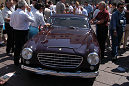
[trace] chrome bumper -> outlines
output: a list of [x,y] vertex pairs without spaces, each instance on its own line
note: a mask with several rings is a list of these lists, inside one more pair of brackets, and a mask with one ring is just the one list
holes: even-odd
[[44,75],[45,74],[57,76],[62,76],[75,77],[88,78],[94,78],[98,76],[98,71],[94,72],[78,72],[74,73],[66,72],[58,72],[51,70],[47,70],[39,68],[34,68],[22,65],[21,64],[21,68],[26,70],[34,72],[39,74],[43,74]]

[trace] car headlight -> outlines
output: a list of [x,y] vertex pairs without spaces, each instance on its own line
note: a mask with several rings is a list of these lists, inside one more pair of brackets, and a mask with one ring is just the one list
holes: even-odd
[[99,58],[98,54],[95,52],[91,53],[88,55],[88,56],[87,60],[89,64],[93,65],[97,65],[98,64],[100,59]]
[[22,56],[24,59],[28,59],[27,60],[32,58],[32,55],[33,51],[29,48],[24,48],[22,51]]

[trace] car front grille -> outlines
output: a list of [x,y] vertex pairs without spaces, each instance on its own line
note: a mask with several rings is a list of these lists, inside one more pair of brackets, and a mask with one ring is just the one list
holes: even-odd
[[38,53],[38,55],[37,56],[40,63],[45,66],[53,68],[68,68],[68,69],[72,68],[76,68],[82,63],[83,59],[83,57],[82,56],[74,55],[65,54],[51,53]]

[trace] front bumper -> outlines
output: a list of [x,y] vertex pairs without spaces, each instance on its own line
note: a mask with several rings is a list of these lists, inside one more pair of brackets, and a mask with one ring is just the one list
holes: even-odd
[[74,73],[68,72],[59,72],[51,70],[47,70],[39,68],[34,68],[22,65],[21,64],[21,68],[26,70],[34,72],[40,74],[45,74],[57,76],[62,76],[71,77],[75,77],[88,78],[94,78],[98,76],[98,71],[94,72],[78,72]]

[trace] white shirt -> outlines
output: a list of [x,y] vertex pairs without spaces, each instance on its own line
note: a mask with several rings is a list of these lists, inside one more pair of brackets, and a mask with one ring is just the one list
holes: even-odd
[[51,10],[49,8],[45,8],[44,13],[45,19],[47,20],[51,15]]
[[35,14],[34,15],[35,22],[32,23],[31,26],[36,27],[40,26],[41,24],[42,26],[46,24],[44,20],[43,14],[41,13],[37,10]]
[[[9,9],[6,7],[2,10],[3,19],[4,18],[5,19],[6,18],[10,18],[10,16],[14,10],[13,8]],[[7,21],[6,21],[4,22],[9,22]]]
[[70,12],[73,12],[73,6],[70,5],[69,8]]
[[2,15],[2,11],[0,9],[0,25],[4,25],[4,20]]
[[82,14],[81,8],[79,7],[75,7],[75,14]]
[[29,22],[34,22],[34,17],[29,15],[21,9],[18,9],[14,12],[13,12],[10,18],[10,26],[14,28],[12,29],[19,30],[28,30],[29,28]]
[[82,12],[83,15],[88,16],[88,13],[86,9],[82,8],[83,9]]
[[34,15],[36,13],[37,9],[36,10],[32,4],[30,5],[31,11],[33,14]]

